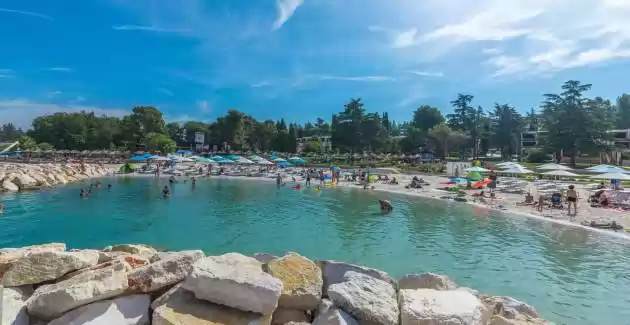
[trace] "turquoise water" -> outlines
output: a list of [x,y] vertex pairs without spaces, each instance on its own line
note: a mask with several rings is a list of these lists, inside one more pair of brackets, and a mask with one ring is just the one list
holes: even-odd
[[[247,254],[262,252],[281,254],[286,251],[296,251],[313,258],[345,260],[381,269],[397,277],[406,273],[430,271],[450,275],[460,285],[472,287],[488,294],[513,296],[534,305],[543,316],[559,324],[586,325],[630,324],[630,252],[627,245],[619,239],[535,220],[493,216],[485,211],[461,204],[351,189],[326,189],[320,193],[311,190],[295,191],[287,187],[277,189],[275,183],[250,180],[199,180],[193,192],[190,183],[175,183],[172,199],[162,200],[160,192],[166,181],[149,178],[103,179],[114,186],[112,190],[100,189],[87,199],[79,199],[79,184],[37,192],[4,195],[0,198],[6,206],[5,213],[0,219],[0,247],[20,246],[44,242],[61,241],[74,248],[97,248],[116,243],[145,243],[172,250],[201,248],[209,254],[237,251]],[[377,201],[381,198],[392,200],[395,210],[385,217],[379,213]]]

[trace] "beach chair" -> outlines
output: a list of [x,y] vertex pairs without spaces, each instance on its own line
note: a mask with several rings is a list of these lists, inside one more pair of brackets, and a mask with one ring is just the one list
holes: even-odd
[[562,195],[560,193],[556,192],[557,193],[553,193],[550,198],[551,208],[554,209],[563,209],[562,199]]

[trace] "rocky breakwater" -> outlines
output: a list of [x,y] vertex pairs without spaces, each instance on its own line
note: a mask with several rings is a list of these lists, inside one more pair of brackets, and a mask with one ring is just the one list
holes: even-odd
[[104,176],[111,173],[111,171],[101,166],[90,164],[27,164],[4,163],[0,163],[0,192],[4,191],[13,192],[23,190],[32,190],[80,181],[93,177]]
[[551,324],[542,319],[531,306],[508,297],[486,296],[467,288],[460,288],[447,277],[430,273],[408,275],[396,281],[383,271],[336,261],[314,261],[293,252],[281,257],[261,254],[251,257],[236,253],[230,253],[218,256],[205,256],[202,251],[159,252],[148,246],[134,244],[111,246],[101,250],[67,250],[64,244],[52,243],[20,248],[0,249],[0,274],[3,283],[1,317],[3,325],[148,325],[284,325],[288,324],[339,325],[536,325]]

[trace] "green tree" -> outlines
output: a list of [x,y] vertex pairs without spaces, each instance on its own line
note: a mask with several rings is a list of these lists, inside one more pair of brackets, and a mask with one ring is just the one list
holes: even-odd
[[502,155],[504,159],[508,159],[511,155],[517,151],[520,134],[522,131],[522,118],[518,112],[512,107],[506,104],[501,105],[497,103],[490,115],[492,136],[492,141],[495,147],[501,149]]
[[37,148],[42,151],[50,151],[54,150],[54,146],[48,143],[42,142],[37,144],[36,147]]
[[160,133],[153,132],[148,134],[146,138],[146,146],[148,150],[153,151],[158,151],[162,153],[171,153],[175,151],[177,147],[175,141],[171,139],[168,135]]
[[412,122],[414,127],[421,130],[427,131],[437,125],[445,121],[444,117],[440,111],[435,107],[424,105],[414,111],[413,118]]
[[456,137],[456,131],[454,131],[446,124],[442,123],[437,125],[429,130],[429,136],[436,140],[437,143],[442,150],[443,154],[442,157],[445,158],[448,156],[449,141]]
[[17,128],[14,124],[10,123],[6,123],[0,127],[0,141],[13,141],[17,140],[20,136],[24,135],[24,133],[21,129]]
[[20,149],[30,151],[28,150],[32,150],[36,149],[36,143],[34,139],[27,135],[23,135],[18,138],[18,140]]
[[321,153],[322,151],[322,147],[319,141],[315,140],[311,140],[311,141],[306,142],[303,147],[302,152],[309,153]]
[[626,129],[630,128],[630,94],[623,94],[617,98],[616,105],[616,110],[615,127],[619,129]]

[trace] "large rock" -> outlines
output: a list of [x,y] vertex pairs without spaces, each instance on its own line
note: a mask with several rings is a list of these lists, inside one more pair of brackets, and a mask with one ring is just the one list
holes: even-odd
[[271,254],[265,253],[255,253],[252,257],[262,263],[267,263],[273,260],[274,259],[278,258],[278,257]]
[[204,256],[203,252],[199,250],[197,251],[188,251],[180,252],[167,258],[145,266],[136,269],[128,274],[129,289],[137,292],[153,292],[182,281],[189,274],[192,269],[192,264]]
[[358,320],[361,323],[365,323],[383,325],[398,325],[399,313],[398,303],[396,299],[396,291],[390,283],[365,274],[352,271],[347,271],[344,277],[344,282],[333,284],[328,287],[328,295],[331,301]]
[[271,320],[272,325],[282,325],[286,324],[290,322],[309,322],[309,318],[307,314],[304,310],[292,309],[285,308],[279,307],[273,313],[272,318],[272,322]]
[[275,310],[283,287],[281,281],[262,271],[260,264],[256,259],[239,254],[231,253],[220,256],[205,257],[196,262],[193,266],[193,270],[184,282],[183,287],[193,292],[197,298],[245,311],[247,311],[269,315]]
[[269,325],[271,317],[253,313],[246,312],[215,304],[195,298],[194,294],[180,287],[177,287],[165,294],[166,297],[160,297],[152,305],[153,310],[152,325]]
[[26,309],[26,300],[32,295],[33,291],[32,286],[28,285],[21,287],[7,287],[3,288],[2,292],[1,322],[2,325],[29,325],[30,319]]
[[555,325],[552,323],[539,318],[535,319],[528,320],[518,319],[512,319],[506,318],[500,315],[494,315],[491,319],[488,325]]
[[286,308],[306,310],[311,310],[316,309],[321,299],[323,283],[322,274],[318,265],[312,261],[295,253],[291,253],[281,258],[275,259],[271,261],[265,266],[268,273],[282,281],[283,285],[283,290],[278,305]]
[[488,297],[484,297],[482,300],[485,305],[493,315],[490,325],[525,325],[529,324],[533,325],[546,324],[550,324],[539,317],[540,316],[533,307],[525,303],[510,297],[502,296],[490,296]]
[[38,245],[22,247],[23,248],[6,248],[0,249],[0,277],[2,277],[5,271],[11,266],[20,258],[29,253],[41,252],[46,251],[65,251],[66,247],[65,244],[59,243],[50,243],[48,244]]
[[8,179],[4,179],[6,180],[2,181],[2,186],[1,186],[4,190],[12,192],[16,192],[19,191],[19,187]]
[[486,325],[489,319],[490,314],[488,310],[478,298],[469,292],[461,290],[441,291],[430,289],[424,289],[412,290],[404,289],[399,291],[399,300],[401,311],[401,325],[449,325],[453,324],[470,325]]
[[411,274],[403,276],[398,282],[398,287],[400,290],[405,289],[423,289],[446,290],[452,290],[457,288],[457,285],[449,277],[442,275],[431,273],[424,273],[422,274]]
[[29,188],[37,185],[37,180],[36,180],[27,174],[17,174],[13,181],[16,186],[23,188]]
[[140,244],[124,244],[112,246],[111,251],[116,252],[116,251],[121,252],[125,252],[131,254],[140,256],[150,260],[154,255],[158,253],[157,250],[149,246]]
[[123,263],[116,263],[110,267],[86,272],[55,284],[40,286],[28,301],[27,306],[29,314],[44,319],[50,319],[55,318],[70,310],[90,303],[115,297],[125,292],[128,287],[127,275],[125,271],[129,268]]
[[150,322],[149,306],[151,302],[149,295],[134,295],[121,297],[111,300],[107,300],[93,303],[80,307],[69,312],[60,317],[55,319],[48,323],[48,325],[144,325],[148,325]]
[[390,277],[387,273],[379,270],[356,265],[337,261],[326,260],[321,262],[324,284],[324,295],[327,295],[327,290],[330,285],[343,282],[345,274],[350,271],[360,273],[371,276],[377,279],[385,281],[392,284],[395,288],[397,284],[395,280]]
[[331,301],[327,299],[323,299],[318,307],[316,316],[312,324],[315,325],[359,325],[358,321],[348,314],[342,310],[336,307]]
[[43,282],[57,279],[67,273],[80,269],[96,265],[98,261],[98,254],[86,252],[43,251],[39,252],[29,253],[21,257],[10,266],[6,271],[4,275],[3,281],[6,286],[19,286],[29,284],[37,284]]

